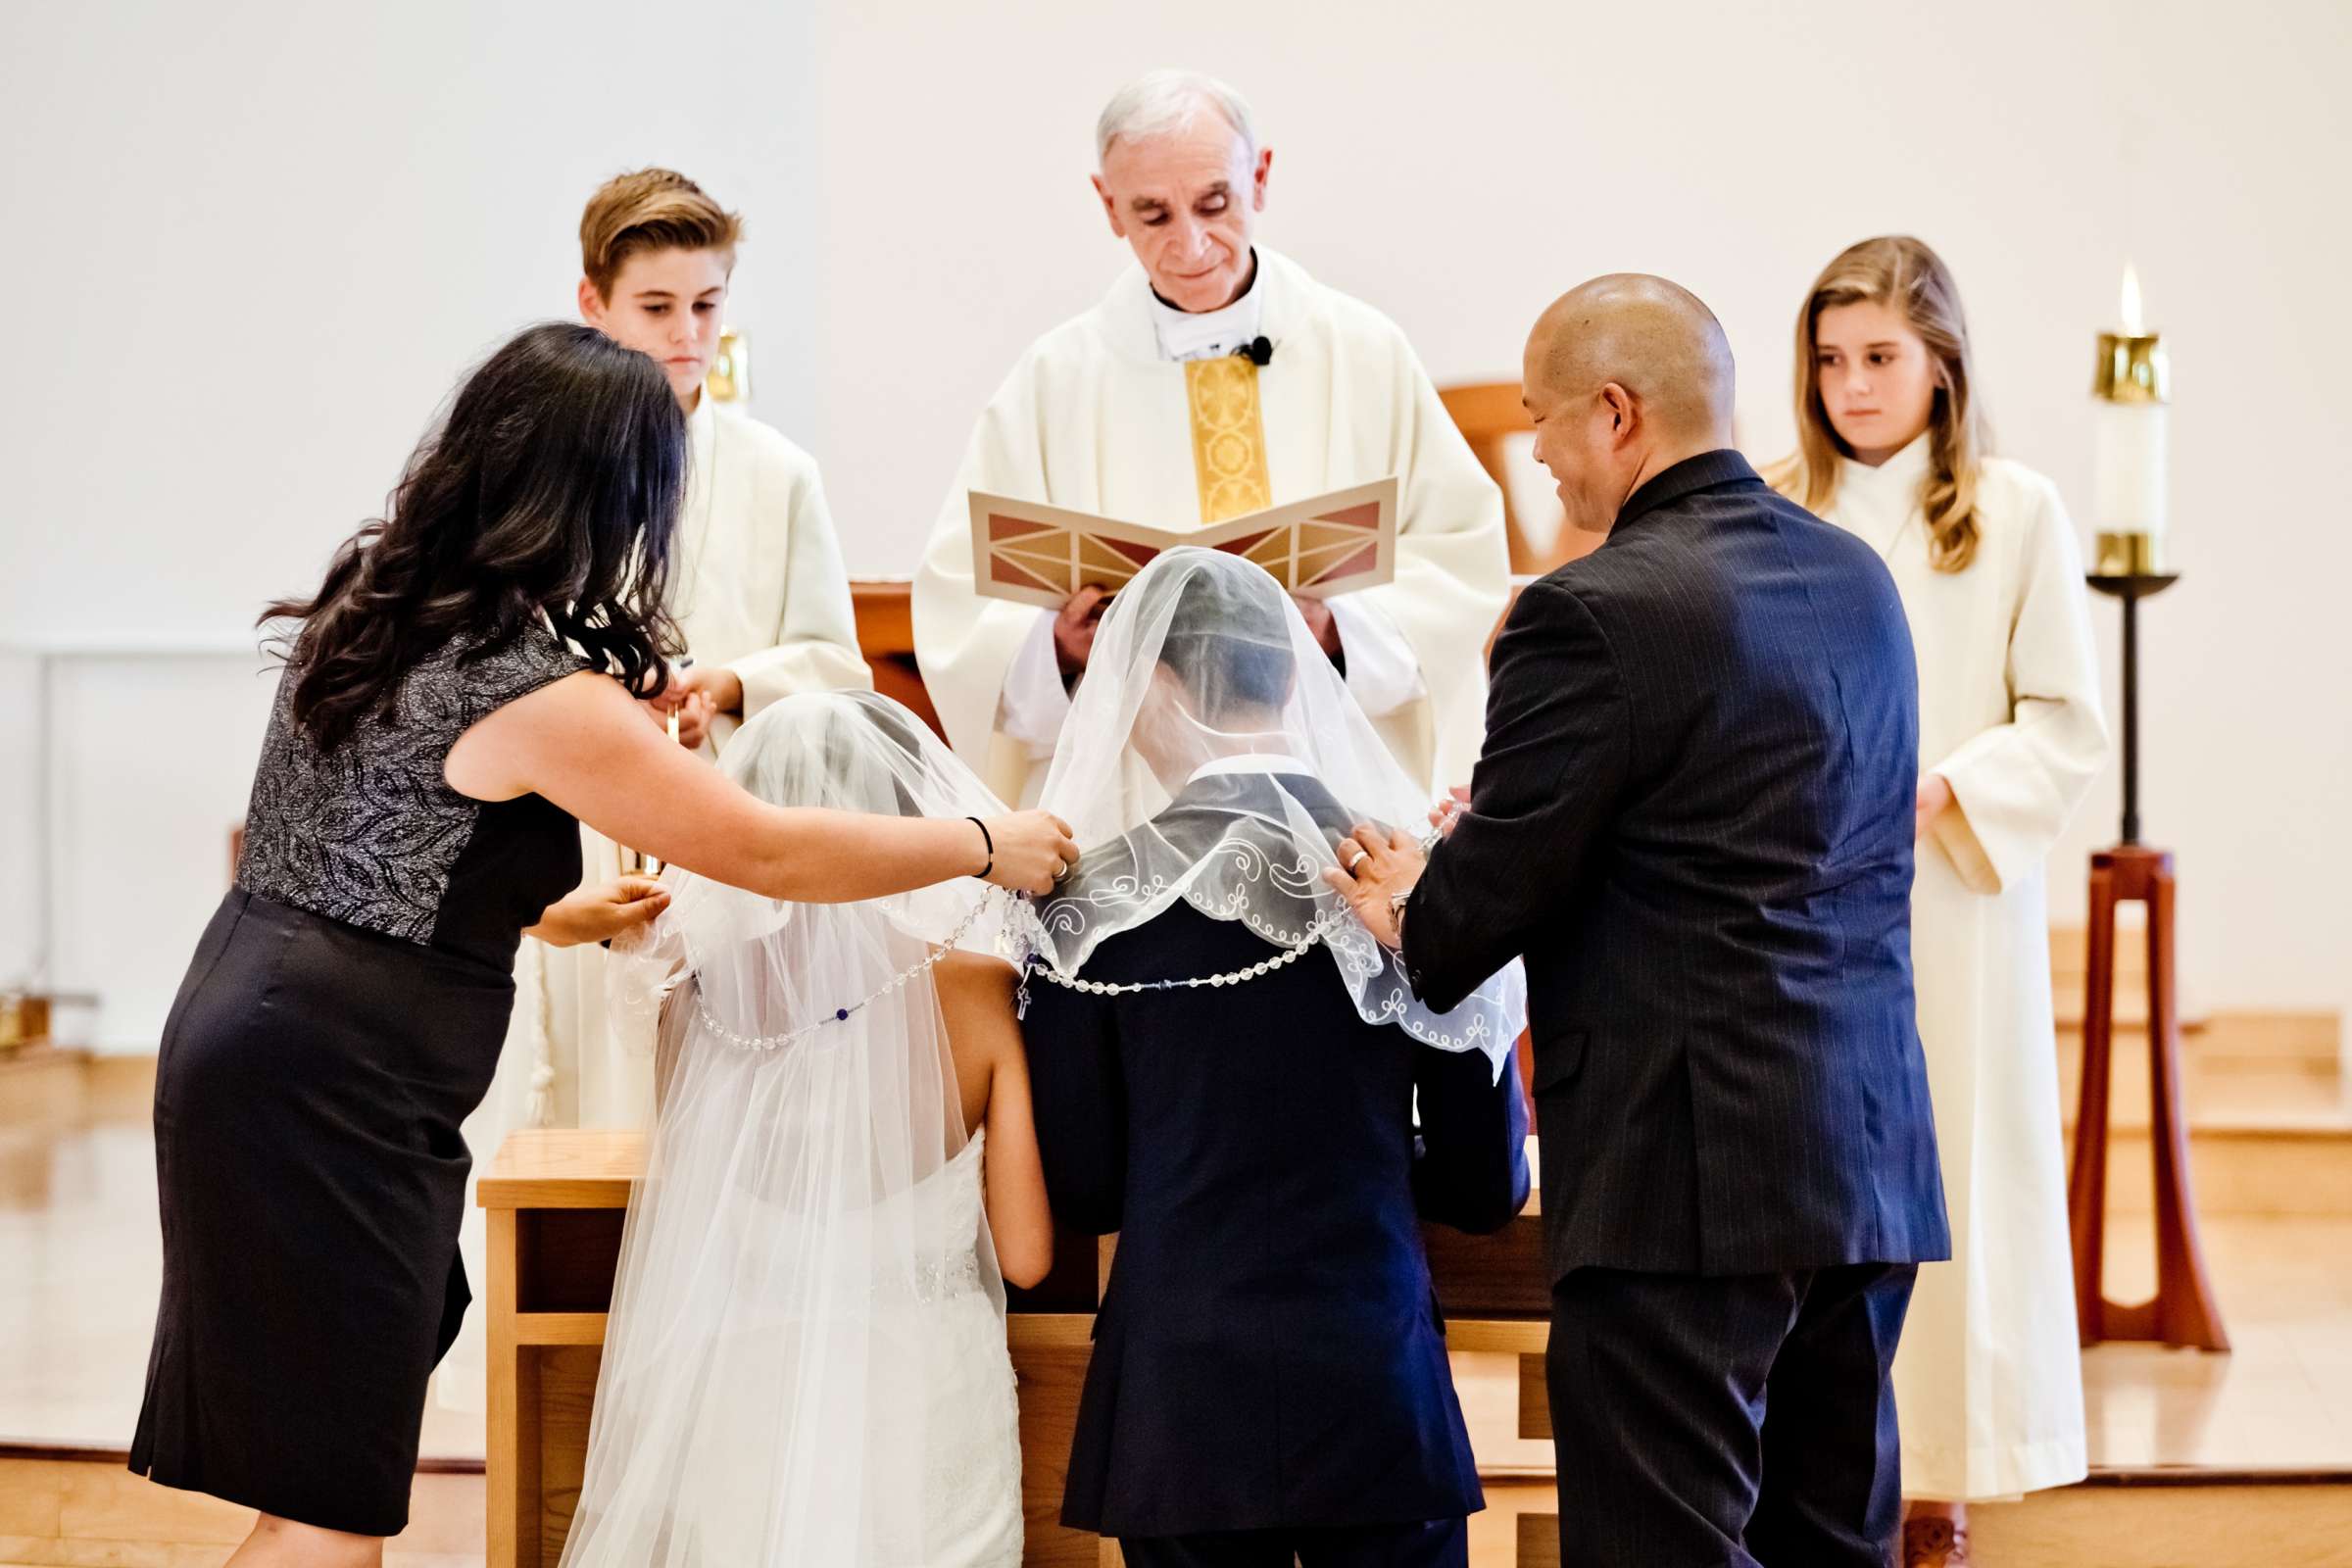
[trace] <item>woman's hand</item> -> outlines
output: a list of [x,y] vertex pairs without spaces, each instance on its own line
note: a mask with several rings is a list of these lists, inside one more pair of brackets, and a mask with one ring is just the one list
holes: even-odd
[[679,681],[674,681],[660,697],[640,701],[639,705],[658,729],[665,731],[675,722],[677,743],[688,751],[699,751],[707,739],[714,710],[713,701],[708,693],[685,688]]
[[[1079,851],[1066,822],[1050,812],[1029,810],[990,819],[986,824],[988,840],[993,843],[993,864],[985,879],[998,887],[1038,895],[1046,894],[1078,860]],[[975,845],[975,849],[987,854],[985,846]]]
[[538,922],[523,933],[558,947],[609,941],[635,931],[654,920],[668,905],[670,894],[657,879],[629,874],[605,885],[578,889],[546,909]]
[[1948,780],[1938,773],[1929,773],[1922,776],[1918,785],[1915,807],[1915,840],[1926,838],[1937,817],[1955,805],[1955,797]]
[[679,743],[689,751],[700,751],[708,737],[712,719],[719,713],[740,714],[746,698],[740,677],[724,666],[689,666],[675,672],[661,695],[643,702],[659,726],[665,728],[672,714],[677,718]]

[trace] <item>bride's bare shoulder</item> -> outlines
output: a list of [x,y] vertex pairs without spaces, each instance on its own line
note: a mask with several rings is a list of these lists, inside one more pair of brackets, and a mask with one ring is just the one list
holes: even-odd
[[1014,1004],[1016,974],[1009,964],[985,956],[956,951],[946,954],[932,972],[966,1126],[977,1127],[986,1116],[1000,1068],[1020,1061],[1023,1047]]
[[959,1009],[1002,1011],[1009,1018],[1017,978],[1016,971],[1006,962],[991,956],[958,950],[945,954],[934,970],[935,983],[943,1008],[950,1010],[951,1029],[956,1021],[955,1012]]

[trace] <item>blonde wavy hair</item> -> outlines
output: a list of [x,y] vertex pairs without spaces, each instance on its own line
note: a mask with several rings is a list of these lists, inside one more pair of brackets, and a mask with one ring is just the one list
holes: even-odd
[[1829,421],[1819,389],[1817,323],[1824,310],[1863,302],[1882,303],[1900,314],[1936,361],[1936,384],[1929,419],[1930,468],[1919,499],[1930,531],[1929,556],[1935,570],[1958,574],[1972,563],[1981,537],[1976,513],[1980,462],[1990,452],[1988,423],[1974,394],[1973,357],[1958,289],[1945,264],[1926,243],[1909,236],[1880,236],[1857,243],[1839,254],[1819,275],[1799,313],[1795,328],[1794,387],[1798,450],[1768,469],[1766,477],[1779,491],[1817,513],[1835,501],[1841,458],[1854,456]]

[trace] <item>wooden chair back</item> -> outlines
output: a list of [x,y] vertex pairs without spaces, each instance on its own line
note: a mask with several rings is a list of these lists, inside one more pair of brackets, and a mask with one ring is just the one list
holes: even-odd
[[[1514,458],[1514,438],[1533,432],[1522,403],[1520,385],[1516,381],[1453,385],[1438,389],[1442,401],[1476,457],[1502,493],[1511,571],[1522,577],[1541,576],[1597,545],[1599,539],[1560,527],[1530,529],[1531,519],[1522,516],[1514,499],[1511,471],[1515,466],[1525,472],[1525,456]],[[1556,513],[1542,521],[1557,521]]]
[[908,708],[945,738],[945,733],[924,684],[917,662],[911,622],[910,582],[905,579],[854,579],[851,585],[857,632],[861,653],[872,671],[876,690]]

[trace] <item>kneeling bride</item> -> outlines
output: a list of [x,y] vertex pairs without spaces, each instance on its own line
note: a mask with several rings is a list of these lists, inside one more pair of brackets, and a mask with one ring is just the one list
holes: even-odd
[[[659,1111],[648,1166],[626,1223],[580,1501],[564,1568],[1012,1567],[1023,1549],[1015,1396],[1005,1343],[1003,1280],[1031,1284],[1046,1273],[1053,1244],[1007,965],[986,956],[1005,906],[982,882],[967,880],[858,905],[789,905],[673,871],[671,905],[618,974],[637,1005],[660,1000]],[[770,804],[952,817],[1004,809],[912,713],[870,692],[796,696],[767,709],[739,732],[718,765]]]

